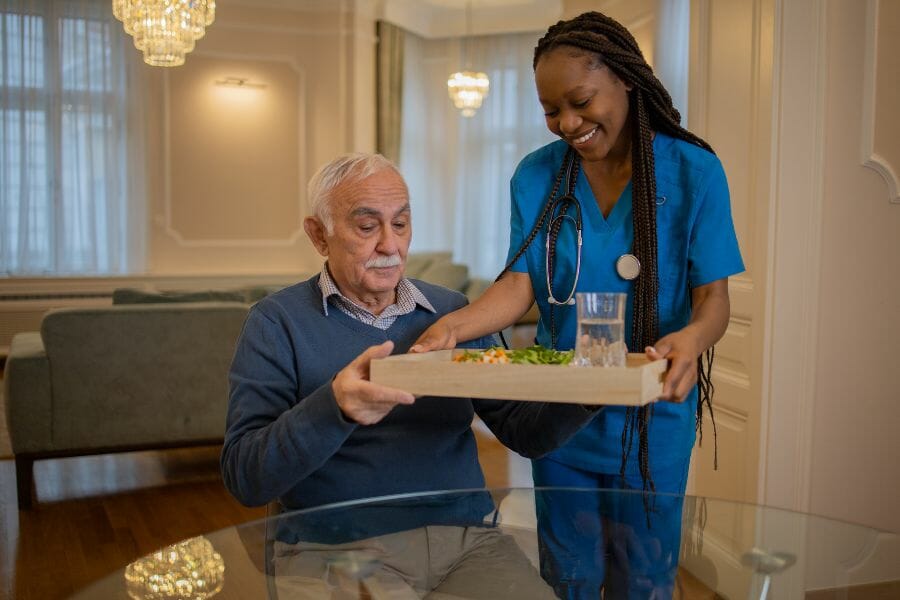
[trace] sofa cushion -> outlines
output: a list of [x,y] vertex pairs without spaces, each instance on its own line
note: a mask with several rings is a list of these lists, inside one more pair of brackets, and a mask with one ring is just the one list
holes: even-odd
[[447,262],[434,262],[418,275],[418,279],[431,283],[443,286],[460,292],[464,291],[468,283],[468,269],[466,266]]
[[404,273],[407,278],[417,278],[421,279],[421,274],[432,265],[438,263],[450,263],[452,260],[452,252],[440,251],[442,252],[430,252],[412,253],[407,256]]
[[[237,290],[232,291],[214,290],[192,291],[149,291],[130,288],[120,288],[113,291],[113,305],[133,304],[177,303],[194,302],[248,302],[247,293]],[[255,297],[254,301],[260,299]]]

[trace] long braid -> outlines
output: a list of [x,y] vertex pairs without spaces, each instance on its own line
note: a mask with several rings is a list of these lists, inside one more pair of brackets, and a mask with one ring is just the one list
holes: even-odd
[[[566,195],[574,194],[574,188],[579,169],[579,162],[573,149],[569,148],[564,157],[563,163],[557,175],[548,200],[534,226],[520,248],[508,262],[495,280],[496,282],[505,274],[527,249],[544,225],[553,209],[564,175],[568,174]],[[548,239],[549,239],[547,260],[548,264],[548,278],[552,280],[555,261],[556,239],[562,224],[561,220],[552,223],[548,230]],[[549,322],[552,344],[555,344],[556,337],[555,322],[555,307],[551,305]],[[560,211],[561,216],[566,214],[568,205],[564,205]],[[499,333],[504,345],[508,348],[502,332]]]
[[569,148],[566,154],[563,162],[564,166],[560,170],[557,175],[547,203],[532,229],[520,248],[508,262],[494,281],[498,281],[525,252],[535,238],[543,227],[549,215],[552,205],[552,201],[557,195],[566,171],[565,166],[569,161],[573,159],[574,150]]
[[[534,226],[519,249],[507,263],[502,270],[499,275],[495,278],[495,282],[500,280],[506,272],[510,270],[513,264],[522,256],[543,227],[549,216],[553,205],[553,201],[556,197],[567,169],[566,168],[569,163],[575,160],[575,153],[573,149],[569,148],[566,153],[563,164],[558,173],[548,200]],[[554,307],[551,306],[550,320],[551,332],[554,330]],[[504,347],[509,348],[504,335],[501,330],[500,337]],[[553,265],[553,256],[548,256],[549,265]],[[555,245],[551,248],[555,251]]]
[[[673,105],[671,97],[645,60],[636,41],[629,31],[616,21],[600,13],[588,12],[568,21],[559,21],[540,39],[534,53],[534,67],[543,55],[558,47],[565,47],[580,51],[609,68],[621,79],[633,86],[629,96],[629,108],[632,125],[632,181],[634,245],[633,252],[640,262],[641,271],[634,284],[632,332],[632,346],[642,349],[656,342],[659,333],[658,298],[659,288],[656,225],[656,183],[652,135],[656,130],[713,152],[709,143],[680,126],[680,115]],[[626,424],[622,434],[622,461],[620,470],[623,477],[636,432],[638,436],[638,460],[644,491],[655,490],[649,467],[648,431],[652,415],[652,405],[626,409]],[[713,389],[710,377],[714,353],[711,349],[698,358],[698,380],[699,396],[696,423],[702,443],[702,408],[705,403],[713,418],[711,402]],[[529,238],[530,243],[546,216],[547,209]],[[561,170],[554,191],[559,186]]]

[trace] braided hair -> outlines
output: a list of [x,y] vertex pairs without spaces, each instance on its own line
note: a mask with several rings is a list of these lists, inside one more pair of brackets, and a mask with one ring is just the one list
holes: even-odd
[[[584,54],[592,59],[594,67],[606,66],[622,80],[633,86],[629,94],[629,113],[632,130],[632,183],[634,246],[632,252],[640,262],[641,271],[634,283],[632,332],[632,346],[642,348],[652,345],[659,338],[657,241],[656,232],[656,189],[654,155],[652,143],[653,131],[659,131],[713,152],[709,143],[680,126],[680,114],[674,107],[670,96],[645,60],[637,43],[629,31],[617,21],[598,12],[589,12],[567,21],[561,21],[550,27],[535,47],[533,67],[536,67],[541,57],[560,47]],[[622,434],[622,458],[620,473],[623,477],[636,433],[638,438],[638,460],[644,491],[655,491],[649,467],[648,444],[648,431],[653,409],[652,405],[626,408],[626,424]],[[713,417],[711,401],[713,390],[710,374],[714,354],[712,348],[698,358],[698,385],[700,397],[697,408],[696,425],[702,444],[702,408],[705,404]],[[561,169],[546,207],[523,246],[503,272],[521,255],[543,226],[549,209],[560,185],[564,169]],[[577,160],[577,156],[570,147],[568,157]]]

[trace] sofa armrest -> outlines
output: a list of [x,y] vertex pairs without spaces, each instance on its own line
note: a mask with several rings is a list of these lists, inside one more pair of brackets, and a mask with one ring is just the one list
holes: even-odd
[[52,450],[52,399],[49,361],[39,332],[28,332],[15,335],[12,341],[4,372],[4,392],[9,433],[14,453],[19,454]]

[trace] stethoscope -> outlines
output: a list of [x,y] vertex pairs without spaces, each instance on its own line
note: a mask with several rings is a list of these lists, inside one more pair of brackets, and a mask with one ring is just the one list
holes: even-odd
[[[578,157],[575,152],[569,152],[566,156],[564,167],[566,171],[566,190],[563,195],[556,197],[551,196],[547,210],[549,218],[545,243],[545,272],[548,295],[547,301],[551,306],[575,305],[574,299],[581,269],[583,237],[583,223],[581,206],[574,193],[577,177],[577,167]],[[577,237],[576,264],[572,286],[567,296],[563,299],[556,298],[552,288],[552,258],[555,253],[560,227],[567,220],[574,225]],[[640,272],[640,262],[634,254],[626,253],[619,256],[616,262],[616,271],[623,280],[635,280]],[[574,206],[575,217],[567,213],[569,206]]]

